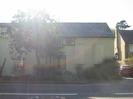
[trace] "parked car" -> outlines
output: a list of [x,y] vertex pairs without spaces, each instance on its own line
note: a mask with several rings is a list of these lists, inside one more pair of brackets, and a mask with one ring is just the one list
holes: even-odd
[[119,72],[121,76],[126,77],[133,77],[133,65],[123,65],[125,66],[120,66],[120,71]]

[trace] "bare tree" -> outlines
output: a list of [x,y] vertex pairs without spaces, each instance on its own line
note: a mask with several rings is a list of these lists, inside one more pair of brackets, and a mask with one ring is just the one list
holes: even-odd
[[55,56],[57,57],[59,53],[59,47],[61,46],[58,46],[60,41],[59,37],[56,31],[56,24],[54,20],[50,18],[48,14],[45,14],[41,12],[38,12],[38,14],[34,16],[28,15],[24,12],[19,12],[12,18],[14,19],[12,22],[12,32],[10,35],[11,40],[10,45],[10,52],[13,60],[21,62],[30,51],[33,50],[35,51],[36,55],[37,64],[38,66],[41,65],[41,58],[43,57],[47,58],[48,57]]
[[6,59],[5,57],[0,68],[0,78],[2,75],[2,73],[6,63]]

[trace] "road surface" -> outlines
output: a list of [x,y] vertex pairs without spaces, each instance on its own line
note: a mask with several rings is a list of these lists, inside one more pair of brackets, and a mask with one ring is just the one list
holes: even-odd
[[[132,99],[133,95],[133,79],[123,79],[122,81],[118,82],[107,83],[89,84],[32,84],[26,83],[28,84],[16,83],[1,83],[0,86],[0,99],[96,99],[101,99],[100,97],[104,97],[103,99],[114,99],[112,97],[125,97],[125,99],[131,98]],[[109,97],[111,98],[107,98],[105,97]]]

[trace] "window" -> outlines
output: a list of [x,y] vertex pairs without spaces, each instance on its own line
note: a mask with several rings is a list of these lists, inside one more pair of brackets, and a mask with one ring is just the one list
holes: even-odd
[[5,27],[0,27],[0,37],[5,37],[3,38],[7,37],[7,28]]
[[73,38],[65,38],[63,44],[64,45],[70,46],[75,45],[75,39]]
[[133,44],[129,44],[129,52],[132,53],[133,53]]
[[7,32],[7,28],[5,27],[1,27],[0,30],[0,32]]

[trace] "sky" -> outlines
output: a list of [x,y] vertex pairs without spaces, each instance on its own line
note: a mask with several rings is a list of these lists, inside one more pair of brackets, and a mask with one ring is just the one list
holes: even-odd
[[18,10],[26,11],[33,10],[31,11],[45,10],[51,17],[60,22],[106,22],[108,23],[110,27],[115,27],[115,24],[120,21],[122,20],[126,20],[129,25],[133,26],[133,0],[0,0],[0,22],[9,22],[12,20],[12,16],[17,13]]

